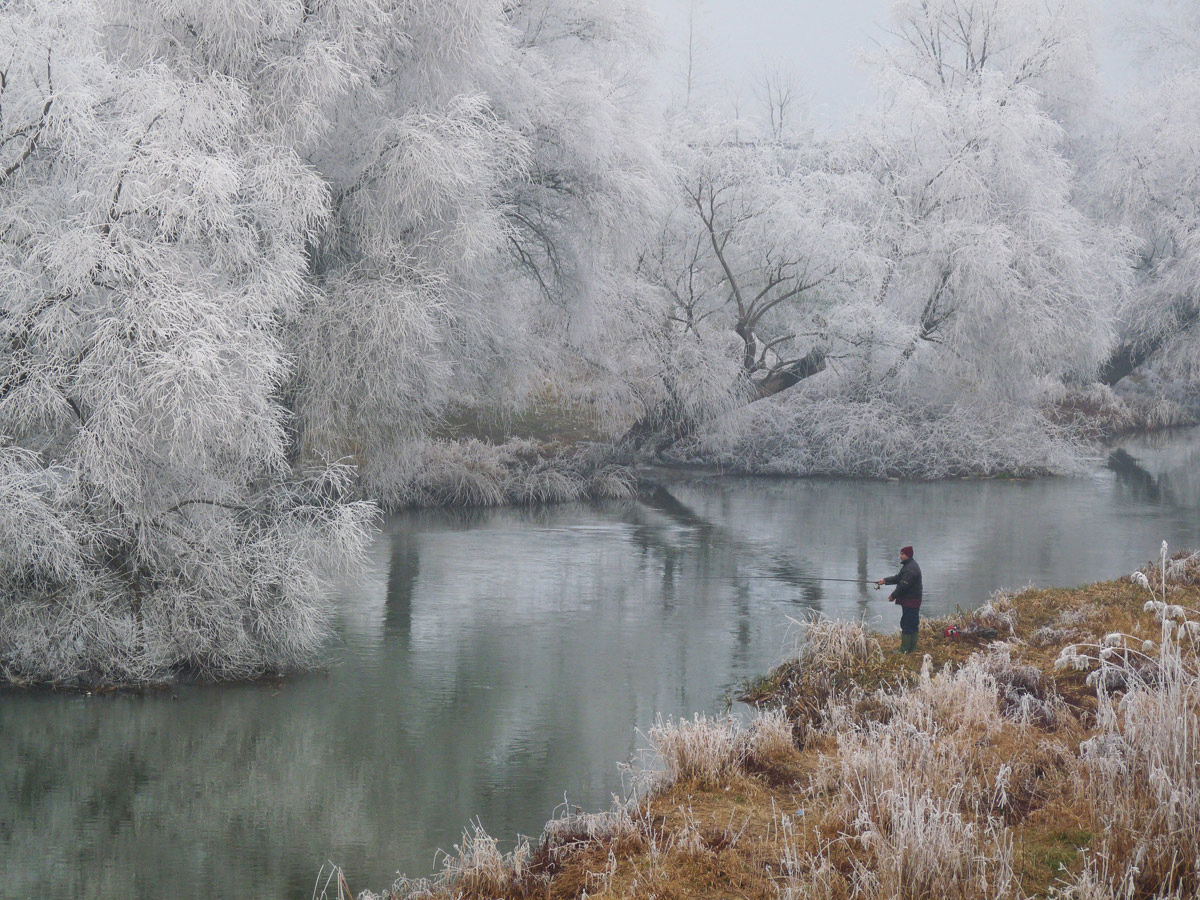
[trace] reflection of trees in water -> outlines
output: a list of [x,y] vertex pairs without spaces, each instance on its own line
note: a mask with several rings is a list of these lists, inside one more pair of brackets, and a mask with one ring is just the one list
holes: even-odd
[[407,639],[411,632],[413,598],[420,570],[418,537],[406,528],[399,528],[392,533],[386,590],[385,628],[389,633],[403,636],[407,647]]
[[[1156,503],[1164,500],[1164,491],[1159,479],[1143,467],[1136,458],[1123,449],[1119,448],[1110,452],[1105,465],[1116,473],[1119,482],[1130,489],[1135,499],[1144,500]],[[1166,497],[1167,502],[1171,503],[1169,492]]]
[[1183,435],[1175,432],[1143,436],[1111,451],[1106,460],[1106,467],[1114,472],[1118,483],[1129,491],[1130,498],[1137,501],[1159,504],[1181,511],[1191,511],[1200,505],[1200,446],[1194,438],[1200,431],[1193,429]]
[[[514,828],[536,832],[582,773],[601,771],[610,790],[617,786],[616,762],[629,757],[633,728],[630,716],[603,706],[630,707],[629,692],[615,693],[598,704],[581,692],[570,658],[531,660],[505,639],[473,634],[467,653],[477,666],[433,685],[422,683],[430,670],[407,659],[340,683],[335,674],[284,685],[279,697],[267,686],[182,691],[179,700],[156,696],[144,698],[7,697],[0,711],[0,776],[2,896],[155,897],[308,897],[318,868],[330,858],[378,887],[390,882],[397,866],[417,875],[432,869],[434,846],[449,849],[476,815],[506,838]],[[609,690],[604,680],[587,681],[598,690]],[[587,799],[603,805],[607,791]]]
[[[361,821],[372,798],[370,777],[360,770],[332,779],[336,757],[346,752],[345,741],[313,740],[328,727],[322,707],[280,721],[275,717],[264,688],[236,689],[261,696],[240,699],[240,715],[206,699],[195,703],[164,698],[7,698],[0,712],[0,798],[4,806],[4,896],[150,897],[307,896],[324,848],[311,848],[303,836],[312,821]],[[225,831],[215,838],[202,833],[206,827]]]
[[644,525],[635,532],[635,538],[645,550],[658,550],[665,571],[673,571],[679,563],[688,563],[688,574],[696,581],[723,581],[735,587],[739,596],[748,595],[750,578],[764,578],[777,582],[778,587],[790,589],[791,600],[797,597],[802,605],[819,611],[824,597],[822,587],[801,555],[774,545],[770,539],[757,540],[697,512],[664,485],[656,485],[640,497],[645,507],[662,514],[670,521],[689,530],[683,540],[673,541],[671,531]]

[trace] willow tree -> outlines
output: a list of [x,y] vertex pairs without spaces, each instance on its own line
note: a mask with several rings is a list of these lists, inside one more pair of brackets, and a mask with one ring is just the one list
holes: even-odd
[[862,172],[846,166],[836,142],[828,141],[739,140],[733,126],[681,118],[670,146],[676,194],[641,262],[641,274],[660,295],[659,323],[647,316],[646,362],[637,373],[643,412],[628,437],[633,444],[663,449],[725,411],[781,393],[824,369],[831,346],[831,321],[871,270],[861,207],[868,186]]
[[5,500],[0,518],[0,669],[9,679],[61,681],[158,679],[183,670],[209,677],[239,677],[311,661],[326,633],[322,572],[356,557],[371,508],[341,499],[347,472],[336,467],[301,474],[286,462],[285,411],[277,397],[289,370],[280,327],[303,300],[309,245],[328,215],[328,191],[295,151],[264,137],[264,123],[244,85],[223,70],[199,68],[185,75],[162,64],[130,65],[111,54],[112,9],[74,0],[8,3],[0,13],[0,330],[0,490]]
[[972,393],[992,401],[1033,402],[1066,379],[1090,380],[1109,353],[1113,339],[1111,307],[1125,291],[1124,246],[1120,233],[1090,221],[1073,206],[1074,171],[1062,153],[1065,134],[1054,113],[1076,91],[1086,88],[1089,68],[1080,9],[1075,3],[996,3],[983,0],[905,1],[894,5],[894,38],[881,52],[877,63],[886,105],[860,132],[861,159],[874,176],[881,214],[874,229],[886,265],[871,301],[886,317],[870,363],[877,382],[949,397]]
[[1200,188],[1195,175],[1200,154],[1200,66],[1196,61],[1200,46],[1200,12],[1191,4],[1163,0],[1147,4],[1134,35],[1153,62],[1143,70],[1148,83],[1138,84],[1136,98],[1127,98],[1114,109],[1095,155],[1094,178],[1088,182],[1085,196],[1096,211],[1126,226],[1135,240],[1132,261],[1134,288],[1117,310],[1120,341],[1101,371],[1102,382],[1113,386],[1144,365],[1152,364],[1171,375],[1193,383],[1200,374]]
[[619,308],[641,212],[654,194],[655,152],[641,82],[639,54],[645,45],[637,3],[542,0],[505,4],[484,0],[448,5],[388,4],[387,40],[376,47],[370,72],[336,107],[331,130],[310,155],[330,185],[335,221],[316,255],[312,291],[290,339],[298,360],[295,394],[306,453],[356,455],[371,493],[392,500],[416,457],[411,447],[451,410],[514,409],[547,385],[567,379]]
[[[731,465],[795,472],[940,475],[1010,468],[1056,467],[1065,458],[1040,410],[1072,381],[1091,382],[1113,346],[1112,308],[1128,288],[1122,232],[1089,220],[1074,205],[1075,171],[1064,156],[1067,123],[1093,88],[1083,6],[1067,1],[903,0],[894,4],[890,33],[873,56],[881,95],[844,134],[800,143],[729,141],[712,160],[761,161],[759,173],[727,171],[683,181],[681,208],[694,209],[699,227],[691,236],[666,241],[673,254],[661,283],[675,301],[678,334],[697,333],[731,321],[750,398],[768,396],[710,428],[692,452]],[[702,384],[705,371],[693,365],[676,373],[683,379]],[[685,158],[704,147],[685,140]]]

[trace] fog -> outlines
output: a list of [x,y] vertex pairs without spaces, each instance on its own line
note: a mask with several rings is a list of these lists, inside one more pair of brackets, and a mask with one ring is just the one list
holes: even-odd
[[[818,0],[650,0],[660,22],[663,54],[660,86],[669,97],[683,93],[690,15],[694,24],[692,38],[696,62],[693,81],[705,99],[731,106],[740,95],[742,108],[754,114],[756,85],[767,67],[777,67],[794,75],[805,93],[811,121],[817,125],[843,125],[873,96],[872,75],[862,57],[886,37],[892,0],[844,0],[835,4]],[[1132,84],[1145,64],[1137,59],[1125,37],[1135,11],[1128,0],[1091,0],[1099,14],[1092,39],[1103,86],[1114,96]]]

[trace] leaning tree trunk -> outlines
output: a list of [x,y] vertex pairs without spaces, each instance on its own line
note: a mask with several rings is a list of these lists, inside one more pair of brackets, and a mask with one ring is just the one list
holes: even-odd
[[754,393],[751,402],[773,396],[824,370],[826,366],[826,351],[821,348],[813,348],[803,358],[788,366],[773,370],[763,379],[754,383]]
[[[642,455],[648,450],[655,457],[660,456],[680,441],[692,435],[705,423],[701,420],[690,416],[674,416],[660,407],[640,417],[616,443],[625,454],[632,456]],[[753,403],[778,394],[826,369],[826,350],[814,347],[802,358],[790,364],[771,370],[765,378],[752,380],[747,403]],[[674,404],[675,408],[681,408],[680,404]]]
[[1101,383],[1111,388],[1140,367],[1156,353],[1173,337],[1187,330],[1200,321],[1200,305],[1175,312],[1175,327],[1162,330],[1157,336],[1148,339],[1131,341],[1121,344],[1102,367],[1099,375]]

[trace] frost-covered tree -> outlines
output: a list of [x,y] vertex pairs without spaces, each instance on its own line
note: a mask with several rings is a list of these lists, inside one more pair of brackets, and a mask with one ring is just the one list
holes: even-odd
[[1193,381],[1200,375],[1200,203],[1200,183],[1196,175],[1200,161],[1200,65],[1196,62],[1200,41],[1200,13],[1194,5],[1161,0],[1139,11],[1139,27],[1134,33],[1157,64],[1147,69],[1158,81],[1136,87],[1137,95],[1118,103],[1102,135],[1086,197],[1095,214],[1121,222],[1134,235],[1134,288],[1117,309],[1120,341],[1100,373],[1104,384],[1114,385],[1148,362],[1154,362],[1166,373]]
[[355,551],[369,507],[343,501],[349,469],[297,473],[312,461],[352,457],[365,471],[367,488],[385,496],[411,475],[406,450],[453,408],[514,408],[545,386],[576,389],[608,323],[628,317],[638,226],[657,195],[656,152],[643,98],[639,60],[648,33],[640,5],[626,0],[463,0],[449,5],[386,0],[271,0],[214,4],[195,0],[27,0],[0,9],[0,217],[0,278],[5,344],[0,349],[0,418],[9,497],[0,662],[12,677],[138,679],[181,669],[232,677],[310,659],[323,633],[318,571]]
[[1102,382],[1113,386],[1155,356],[1175,371],[1194,378],[1200,370],[1200,219],[1200,187],[1195,176],[1200,159],[1200,68],[1178,73],[1152,92],[1155,98],[1122,134],[1115,136],[1103,165],[1106,193],[1100,201],[1136,235],[1135,286],[1127,301],[1120,305],[1120,343],[1101,371]]
[[354,457],[372,495],[394,500],[423,453],[414,449],[449,411],[514,409],[576,367],[611,317],[619,316],[639,223],[655,192],[655,149],[639,73],[648,30],[641,4],[627,0],[469,0],[449,5],[381,0],[233,5],[125,1],[129,46],[141,48],[143,62],[163,61],[179,74],[220,71],[241,85],[264,137],[302,154],[330,191],[331,223],[313,242],[304,300],[297,315],[288,320],[288,349],[297,362],[286,396],[297,414],[296,452],[303,457]]
[[239,677],[311,661],[324,636],[323,572],[357,555],[370,507],[343,501],[346,472],[335,467],[304,477],[285,459],[285,412],[277,396],[289,369],[280,328],[303,298],[309,244],[329,212],[327,190],[293,150],[263,138],[264,124],[243,84],[223,70],[198,67],[186,77],[161,64],[127,65],[106,46],[111,9],[80,0],[27,0],[0,8],[0,494],[0,672],[10,679],[59,681],[155,679],[183,670],[213,677]]
[[[1040,411],[1072,382],[1091,382],[1112,348],[1112,307],[1127,292],[1124,234],[1089,220],[1074,205],[1075,171],[1066,158],[1066,124],[1077,120],[1094,87],[1082,5],[984,0],[904,0],[894,4],[890,36],[875,55],[881,98],[845,135],[823,141],[821,163],[789,171],[779,182],[803,199],[751,241],[755,253],[777,236],[794,258],[837,260],[840,275],[804,294],[809,322],[781,333],[810,334],[824,353],[825,371],[793,390],[725,416],[687,451],[729,465],[796,473],[936,476],[1002,469],[1035,471],[1058,467],[1071,454]],[[818,210],[813,234],[794,225]],[[742,230],[752,218],[734,211],[729,220]]]
[[1073,170],[1061,153],[1064,132],[1051,113],[1087,80],[1085,36],[1077,4],[978,0],[904,0],[894,6],[895,39],[878,57],[885,104],[876,119],[866,121],[860,136],[864,162],[877,180],[880,215],[874,228],[887,264],[872,301],[880,312],[871,321],[872,354],[867,380],[960,397],[965,390],[1002,401],[1031,402],[1065,379],[1090,379],[1108,354],[1112,339],[1110,305],[1125,292],[1120,236],[1086,219],[1072,204]]
[[644,43],[638,5],[620,0],[536,0],[511,4],[473,0],[449,6],[398,4],[389,9],[391,44],[380,49],[377,74],[352,91],[314,157],[332,187],[336,225],[317,255],[313,294],[292,336],[298,359],[296,401],[310,453],[353,452],[365,469],[369,490],[388,499],[408,474],[412,440],[419,438],[449,409],[517,407],[592,342],[616,308],[642,211],[654,191],[652,130],[643,116],[638,54]]
[[676,199],[642,261],[642,273],[662,296],[661,320],[654,333],[661,347],[659,375],[643,380],[643,412],[630,436],[640,442],[652,437],[660,450],[725,409],[778,394],[824,369],[830,344],[828,316],[849,300],[870,267],[857,205],[867,196],[863,173],[845,169],[834,144],[735,140],[730,129],[680,119],[671,155],[676,181]]

